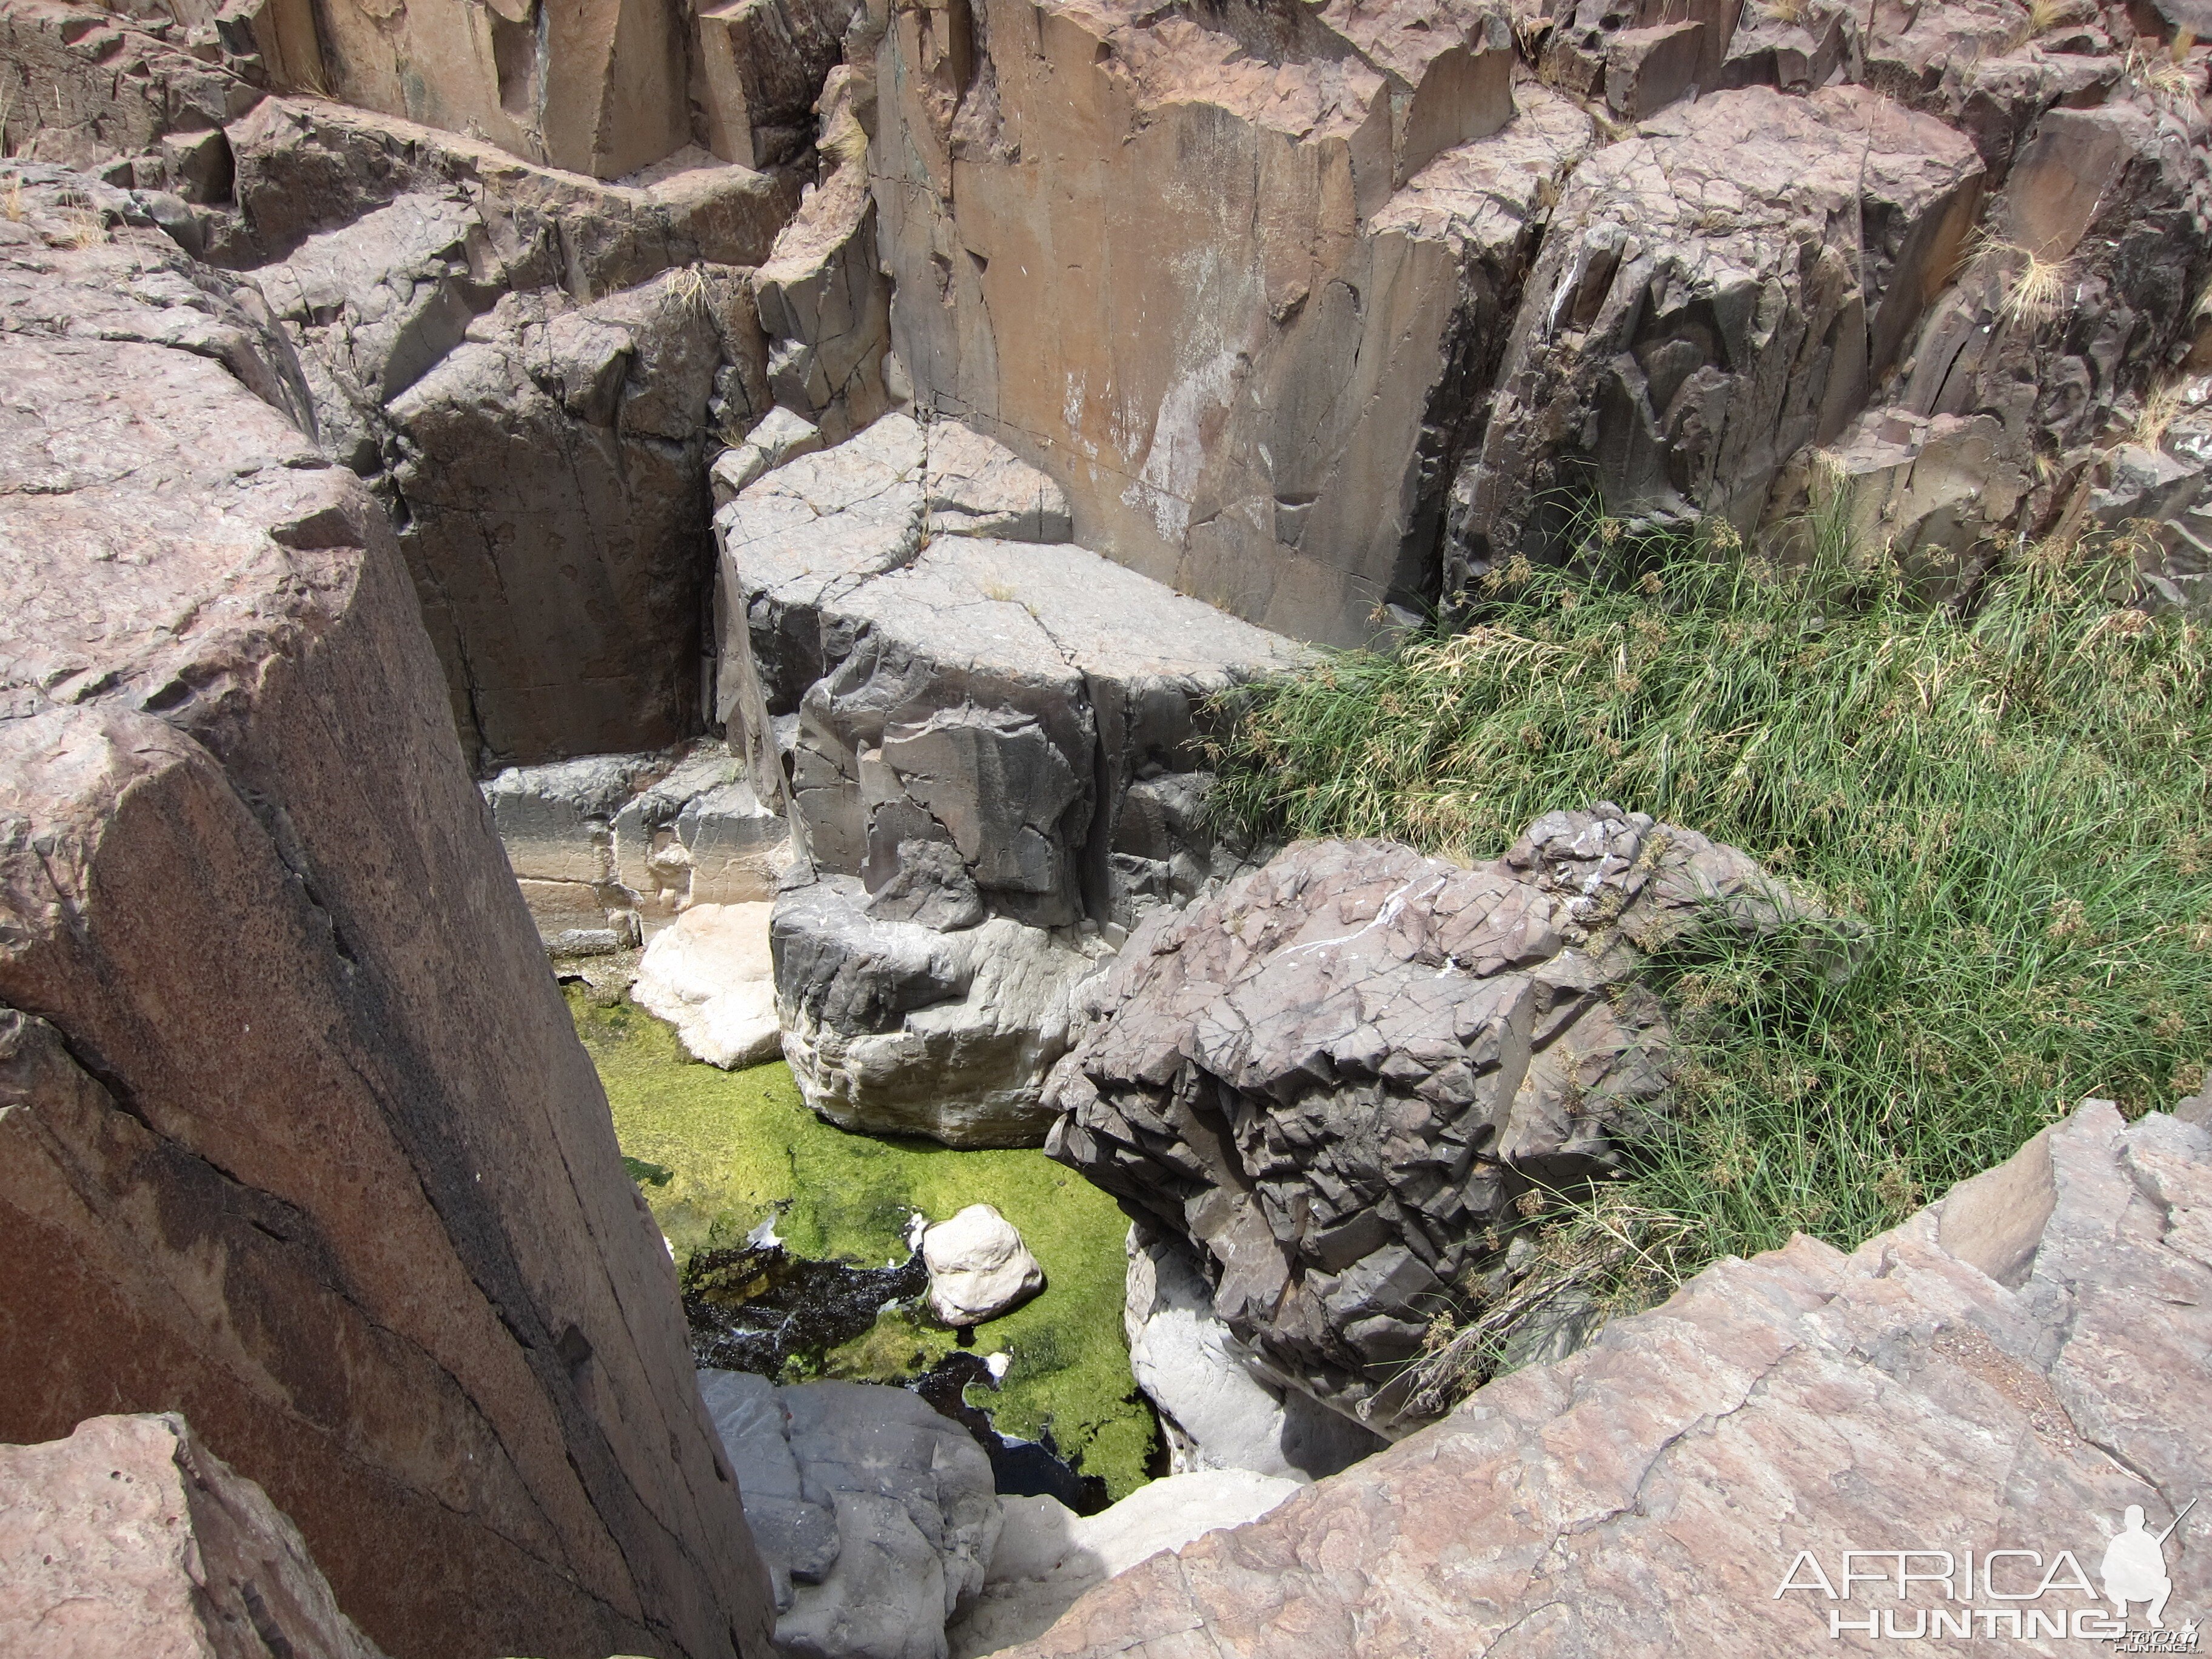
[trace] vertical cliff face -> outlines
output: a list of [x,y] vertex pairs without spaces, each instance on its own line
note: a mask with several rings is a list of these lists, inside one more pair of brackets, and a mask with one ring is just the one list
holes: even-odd
[[33,170],[0,238],[0,1220],[11,1264],[0,1299],[0,1440],[46,1441],[100,1412],[171,1409],[296,1521],[349,1615],[393,1655],[764,1652],[768,1588],[694,1386],[667,1255],[619,1161],[603,1095],[573,1032],[457,744],[441,677],[383,511],[301,434],[299,369],[257,301],[128,218],[131,198]]
[[[1512,115],[1510,35],[1502,13],[1469,3],[1362,13],[1349,8],[1136,9],[957,0],[947,7],[900,6],[878,54],[876,190],[893,291],[892,339],[920,404],[979,426],[1064,483],[1079,539],[1155,578],[1273,628],[1320,639],[1358,639],[1377,603],[1423,586],[1418,524],[1435,503],[1419,464],[1423,431],[1451,363],[1466,265],[1454,243],[1370,221],[1438,154],[1495,133]],[[1551,161],[1544,157],[1498,192],[1505,203],[1530,194]]]

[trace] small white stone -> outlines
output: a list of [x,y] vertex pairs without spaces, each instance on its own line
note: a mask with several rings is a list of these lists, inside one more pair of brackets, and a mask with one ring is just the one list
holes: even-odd
[[930,1304],[933,1312],[947,1325],[970,1326],[1006,1313],[1043,1288],[1045,1275],[1012,1225],[994,1206],[978,1204],[965,1208],[946,1222],[929,1227],[922,1236],[921,1250],[930,1277]]

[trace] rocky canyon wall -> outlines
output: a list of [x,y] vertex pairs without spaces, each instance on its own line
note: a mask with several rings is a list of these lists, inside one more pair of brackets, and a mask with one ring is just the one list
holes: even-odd
[[252,289],[182,255],[136,197],[33,166],[14,173],[0,228],[0,1219],[10,1264],[0,1301],[0,1441],[53,1441],[100,1413],[171,1410],[296,1522],[349,1616],[392,1655],[764,1654],[768,1586],[695,1387],[668,1255],[619,1159],[603,1094],[573,1030],[455,738],[445,690],[388,519],[361,482],[311,441],[308,391],[289,344]]

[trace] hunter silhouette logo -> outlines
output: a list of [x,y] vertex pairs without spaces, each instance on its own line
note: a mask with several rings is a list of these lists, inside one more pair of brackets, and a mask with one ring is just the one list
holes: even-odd
[[2154,1628],[2161,1628],[2161,1616],[2172,1587],[2165,1565],[2164,1544],[2198,1501],[2192,1498],[2165,1530],[2154,1536],[2146,1528],[2144,1510],[2141,1505],[2129,1505],[2124,1511],[2123,1529],[2109,1542],[2100,1568],[2105,1595],[2124,1622],[2130,1602],[2148,1601],[2147,1621]]
[[[2047,1550],[2008,1547],[1959,1552],[1932,1547],[1842,1550],[1833,1573],[1813,1551],[1799,1551],[1773,1594],[1776,1598],[1804,1592],[1824,1600],[1831,1638],[1850,1632],[1878,1640],[2085,1638],[2112,1643],[2123,1652],[2197,1653],[2200,1627],[2192,1618],[2171,1629],[2163,1621],[2173,1589],[2165,1548],[2199,1501],[2192,1497],[2162,1531],[2152,1532],[2142,1505],[2127,1505],[2098,1563],[2101,1594],[2073,1548]],[[2088,1516],[2100,1534],[2112,1526],[2108,1516]],[[2146,1628],[2129,1626],[2130,1608],[2140,1608]]]

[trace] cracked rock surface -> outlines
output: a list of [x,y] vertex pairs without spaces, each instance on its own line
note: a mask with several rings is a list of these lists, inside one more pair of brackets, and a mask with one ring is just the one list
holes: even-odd
[[733,747],[748,754],[762,797],[786,797],[805,873],[779,902],[774,934],[786,1054],[815,1109],[847,1126],[932,1133],[963,1145],[1036,1144],[1048,1121],[1036,1090],[1065,1046],[1069,989],[1146,908],[1186,899],[1237,863],[1202,823],[1204,698],[1299,657],[1295,647],[1067,543],[1065,499],[1044,476],[972,428],[889,416],[845,445],[798,456],[749,485],[717,514],[724,626],[719,698]]
[[1469,870],[1381,841],[1300,842],[1187,909],[1151,916],[1083,997],[1085,1022],[1043,1097],[1059,1113],[1047,1150],[1193,1249],[1212,1288],[1214,1310],[1271,1376],[1394,1438],[1419,1425],[1393,1381],[1453,1285],[1492,1247],[1484,1238],[1531,1179],[1553,1182],[1599,1173],[1665,1103],[1671,1029],[1657,998],[1635,977],[1645,952],[1691,945],[1705,930],[1759,936],[1804,914],[1746,854],[1603,803],[1540,818],[1500,860]]
[[[2090,1102],[2001,1165],[1848,1255],[1807,1237],[1748,1261],[1731,1258],[1705,1270],[1660,1309],[1613,1322],[1583,1352],[1491,1382],[1442,1422],[1342,1474],[1305,1489],[1261,1521],[1138,1566],[1085,1597],[1021,1656],[1305,1655],[1321,1646],[1353,1656],[1810,1651],[1830,1644],[1829,1613],[1854,1621],[1948,1606],[1926,1585],[1901,1604],[1891,1587],[1857,1585],[1850,1602],[1777,1590],[1808,1551],[1840,1593],[1843,1551],[1917,1548],[2038,1551],[2021,1595],[2063,1548],[2094,1576],[2129,1505],[2142,1505],[2154,1533],[2212,1480],[2201,1363],[2212,1335],[2212,1133],[2160,1113],[2128,1126],[2109,1103]],[[2179,1547],[2166,1547],[2172,1607],[2197,1619],[2212,1597],[2204,1524],[2192,1515]],[[1998,1610],[2095,1611],[2093,1590],[1973,1604]],[[2026,1640],[2008,1651],[2087,1651],[2091,1643]]]
[[620,1162],[603,1093],[574,1031],[456,741],[442,685],[388,521],[357,477],[322,456],[306,434],[290,349],[252,293],[131,220],[123,193],[31,176],[19,218],[0,215],[0,1226],[10,1252],[0,1442],[45,1442],[104,1412],[168,1409],[295,1521],[348,1614],[387,1653],[659,1651],[723,1659],[764,1649],[767,1587],[697,1401],[667,1254]]

